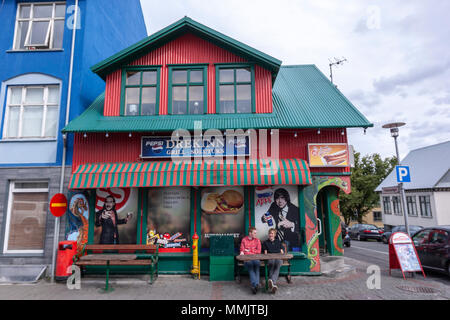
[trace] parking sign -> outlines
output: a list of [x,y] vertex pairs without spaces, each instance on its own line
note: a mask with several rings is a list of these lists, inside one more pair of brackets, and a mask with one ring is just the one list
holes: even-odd
[[410,172],[409,170],[409,166],[396,166],[396,168],[397,182],[401,183],[406,182],[411,182]]

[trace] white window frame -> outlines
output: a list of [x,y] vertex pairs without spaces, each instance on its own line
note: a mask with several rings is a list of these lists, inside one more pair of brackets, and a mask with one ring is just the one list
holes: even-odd
[[[42,193],[44,192],[49,193],[48,181],[11,181],[9,190],[7,210],[6,221],[6,225],[4,239],[3,254],[44,254],[44,242],[43,245],[43,249],[39,250],[8,250],[10,229],[11,216],[11,212],[13,201],[13,197],[15,192],[26,193]],[[16,189],[15,186],[16,183],[47,183],[47,188],[36,188]]]
[[[65,21],[65,17],[55,17],[56,5],[66,5],[66,2],[36,2],[30,3],[27,2],[23,3],[19,3],[17,7],[15,29],[14,37],[13,50],[44,50],[61,49],[63,48],[53,48],[54,36],[54,29],[55,21]],[[32,26],[34,22],[49,22],[46,37],[45,43],[41,44],[34,44],[30,43],[30,41]],[[49,5],[53,5],[52,12],[52,16],[47,18],[34,18],[34,5]],[[20,22],[28,22],[29,22],[24,42],[24,48],[20,48],[20,39],[17,38],[18,34],[18,29]],[[21,7],[30,5],[30,18],[20,18]]]
[[[61,86],[58,84],[47,84],[45,85],[26,85],[8,86],[7,95],[7,102],[5,110],[5,118],[3,132],[3,139],[11,140],[26,139],[56,139],[57,135],[57,131],[59,126],[59,117],[61,94]],[[25,103],[26,95],[26,91],[29,89],[44,89],[43,98],[43,114],[41,128],[41,132],[40,136],[36,137],[22,137],[22,129],[24,108],[28,106],[36,106],[36,103],[29,104]],[[46,122],[48,107],[55,107],[58,109],[56,130],[52,136],[45,136],[46,128]],[[9,115],[11,107],[20,107],[19,116],[18,131],[17,136],[11,138],[8,134],[9,120]],[[18,104],[11,104],[11,89],[14,88],[22,88],[22,92],[20,105]],[[58,99],[58,103],[48,103],[48,95],[49,87],[58,87],[59,93]]]

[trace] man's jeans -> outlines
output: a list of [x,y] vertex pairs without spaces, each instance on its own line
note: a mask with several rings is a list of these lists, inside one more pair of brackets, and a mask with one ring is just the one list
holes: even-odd
[[251,260],[245,262],[244,265],[247,269],[249,273],[250,281],[252,287],[255,287],[259,285],[260,275],[260,261],[258,260]]
[[273,282],[275,284],[278,279],[281,266],[283,262],[282,260],[268,260],[268,272],[269,280],[270,278]]

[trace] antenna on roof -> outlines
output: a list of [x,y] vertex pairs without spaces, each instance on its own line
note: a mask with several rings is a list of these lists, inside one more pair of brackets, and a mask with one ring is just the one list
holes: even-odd
[[334,60],[334,62],[330,59],[329,58],[330,76],[331,81],[334,85],[333,80],[332,67],[335,66],[341,65],[348,60],[344,57],[343,57],[339,59],[335,57]]

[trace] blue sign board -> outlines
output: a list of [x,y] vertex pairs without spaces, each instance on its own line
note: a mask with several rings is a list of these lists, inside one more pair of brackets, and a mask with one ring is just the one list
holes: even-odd
[[249,136],[234,136],[229,138],[203,137],[193,137],[172,139],[169,135],[163,137],[142,137],[141,146],[141,158],[157,158],[186,157],[193,157],[242,156],[246,156],[250,155],[250,151]]
[[411,180],[409,166],[396,166],[396,170],[397,182],[401,183],[406,182],[411,182]]

